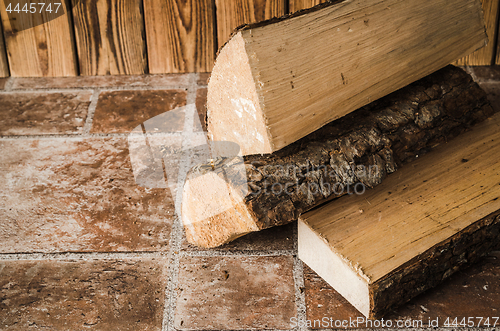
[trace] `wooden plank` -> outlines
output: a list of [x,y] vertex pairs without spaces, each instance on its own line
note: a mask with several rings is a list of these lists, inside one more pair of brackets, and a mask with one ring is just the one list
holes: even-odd
[[208,72],[212,70],[215,54],[214,8],[212,0],[146,0],[144,4],[144,12],[150,73],[174,73],[197,72]]
[[289,7],[290,13],[292,13],[303,9],[307,9],[319,4],[320,4],[325,2],[329,0],[289,0]]
[[217,30],[218,42],[219,48],[226,43],[231,35],[235,28],[243,24],[258,22],[275,17],[279,17],[285,14],[285,0],[215,0],[216,6]]
[[[11,75],[15,77],[39,77],[72,76],[77,75],[77,69],[76,56],[71,29],[71,20],[70,15],[60,13],[67,13],[68,7],[66,1],[45,1],[44,9],[48,8],[49,2],[52,8],[56,7],[55,3],[62,3],[57,14],[54,12],[50,13],[38,6],[38,1],[22,0],[18,1],[0,1],[0,13],[4,30],[6,48]],[[26,5],[28,9],[31,4],[43,12],[34,14],[27,14],[23,11],[7,13],[6,7],[11,2],[13,9],[18,2],[21,9]]]
[[481,0],[483,9],[486,31],[489,41],[486,46],[456,61],[455,65],[466,65],[477,66],[494,65],[494,56],[497,38],[496,34],[497,30],[496,26],[497,24],[497,18],[499,6],[499,0]]
[[94,75],[141,74],[146,73],[147,61],[146,61],[144,36],[143,19],[141,10],[142,6],[142,0],[89,0],[83,1],[73,0],[74,8],[73,12],[75,29],[75,34],[81,75]]
[[243,154],[270,153],[286,146],[314,131],[327,123],[402,87],[485,45],[486,38],[479,0],[415,0],[361,1],[326,3],[277,21],[246,26],[239,30],[221,50],[214,66],[208,87],[207,104],[209,133],[214,140],[238,142]]
[[367,317],[378,318],[390,309],[393,304],[400,304],[436,284],[479,256],[500,245],[500,144],[500,113],[491,118],[459,137],[400,169],[375,188],[360,195],[355,194],[343,197],[302,215],[299,220],[298,256],[329,283]]
[[8,77],[9,75],[9,70],[8,63],[5,50],[5,46],[4,42],[3,31],[1,24],[0,25],[0,77]]
[[496,44],[497,42],[496,48],[497,46],[496,55],[496,65],[500,65],[500,7],[499,9],[499,13],[497,17],[497,39]]
[[[363,187],[374,187],[384,180],[387,173],[392,173],[400,166],[411,161],[416,157],[464,131],[475,122],[483,120],[493,113],[485,92],[462,70],[453,66],[449,66],[394,93],[327,125],[288,147],[269,155],[253,155],[244,157],[244,166],[241,175],[227,164],[196,166],[187,177],[183,192],[182,215],[188,241],[201,247],[215,247],[246,233],[284,224],[297,220],[298,215],[330,199],[336,198]],[[241,164],[241,159],[236,158],[230,162]],[[149,172],[154,172],[159,167],[153,167]],[[231,189],[237,193],[227,194]]]

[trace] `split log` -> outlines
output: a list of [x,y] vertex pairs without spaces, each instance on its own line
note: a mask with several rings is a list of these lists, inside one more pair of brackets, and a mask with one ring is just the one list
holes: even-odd
[[388,177],[382,184],[360,196],[347,196],[323,205],[300,216],[298,235],[298,253],[300,258],[367,317],[373,319],[379,319],[392,308],[409,300],[418,294],[438,284],[453,273],[475,261],[500,245],[500,144],[500,113],[495,115],[447,144],[443,144],[418,160],[401,168],[398,173]]
[[297,220],[300,214],[330,199],[376,186],[390,173],[394,172],[399,166],[421,156],[434,147],[461,133],[475,123],[482,121],[493,113],[483,90],[462,69],[449,66],[388,96],[372,103],[330,124],[275,153],[223,159],[213,165],[197,166],[188,173],[182,196],[182,217],[188,241],[201,247],[215,247],[250,232],[284,224]]
[[364,0],[360,1],[338,1],[328,2],[283,18],[241,27],[220,51],[210,78],[207,97],[208,119],[208,131],[212,140],[238,142],[244,155],[270,153],[285,147],[330,122],[415,81],[484,46],[487,42],[480,0]]

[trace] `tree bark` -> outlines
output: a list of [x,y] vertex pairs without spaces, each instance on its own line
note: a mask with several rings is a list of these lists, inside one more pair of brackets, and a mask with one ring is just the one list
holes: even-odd
[[[182,217],[188,242],[203,247],[215,247],[250,232],[281,225],[297,220],[300,214],[329,200],[348,194],[358,194],[381,183],[384,178],[401,166],[426,153],[434,147],[452,138],[493,114],[485,93],[463,70],[452,66],[448,66],[410,85],[353,112],[331,123],[273,154],[246,156],[242,158],[227,158],[219,161],[215,164],[195,167],[189,172],[183,193]],[[245,169],[244,174],[237,169]]]
[[453,236],[428,250],[423,254],[413,259],[370,286],[370,297],[371,305],[370,318],[377,319],[381,317],[391,309],[408,301],[415,296],[437,285],[457,271],[465,268],[493,250],[500,247],[500,211],[497,211],[478,221]]

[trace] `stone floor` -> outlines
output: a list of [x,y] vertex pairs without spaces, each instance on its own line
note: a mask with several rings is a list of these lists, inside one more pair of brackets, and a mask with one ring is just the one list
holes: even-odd
[[[167,188],[145,188],[138,185],[134,177],[127,138],[130,132],[152,117],[188,105],[194,105],[203,120],[208,74],[168,75],[58,78],[9,78],[0,81],[0,330],[184,330],[307,329],[303,325],[306,320],[322,320],[312,328],[322,328],[336,321],[355,319],[362,316],[336,292],[296,257],[296,223],[249,235],[217,249],[205,250],[188,245],[174,209],[175,199]],[[475,325],[500,324],[500,252],[494,252],[475,265],[454,275],[440,286],[417,297],[407,304],[392,311],[386,318],[407,323],[422,319],[424,325],[439,318],[439,326],[457,317],[458,327],[463,317],[472,317]],[[477,68],[466,68],[489,94],[494,107],[500,107],[500,68]]]

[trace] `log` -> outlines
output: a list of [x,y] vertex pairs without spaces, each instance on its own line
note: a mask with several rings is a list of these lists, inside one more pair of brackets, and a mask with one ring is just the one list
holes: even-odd
[[213,164],[195,166],[188,174],[182,195],[182,217],[188,242],[203,247],[215,247],[250,232],[284,224],[297,220],[300,214],[328,200],[378,185],[390,173],[394,172],[400,166],[421,156],[431,149],[455,136],[491,115],[493,111],[483,90],[462,70],[456,67],[449,66],[333,122],[302,139],[272,154],[222,158]]
[[371,0],[355,1],[345,0],[325,3],[283,18],[241,27],[220,51],[209,81],[207,100],[209,137],[215,141],[230,141],[239,143],[243,155],[271,153],[292,143],[332,121],[417,80],[435,71],[485,45],[487,41],[480,0]]
[[398,173],[388,177],[382,184],[362,195],[345,196],[301,215],[299,219],[298,242],[298,256],[369,319],[379,319],[392,308],[409,300],[418,294],[438,284],[449,276],[500,246],[500,144],[500,113],[495,115],[447,144],[443,144],[418,160],[401,168]]

